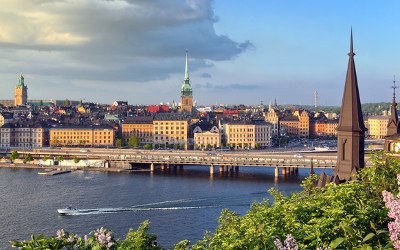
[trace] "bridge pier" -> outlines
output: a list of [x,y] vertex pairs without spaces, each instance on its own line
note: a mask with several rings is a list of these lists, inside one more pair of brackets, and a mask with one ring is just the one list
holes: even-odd
[[179,165],[179,168],[182,170],[183,169],[183,165]]
[[164,163],[162,163],[161,166],[161,170],[164,171],[165,167]]
[[214,165],[211,164],[210,167],[210,175],[213,175],[214,173]]
[[235,166],[235,172],[239,172],[239,166]]
[[155,163],[151,163],[150,166],[150,172],[154,172],[155,169],[154,164]]
[[279,168],[277,167],[275,167],[275,171],[274,175],[275,177],[279,177]]
[[219,172],[222,173],[224,169],[224,167],[225,166],[221,165],[219,167]]

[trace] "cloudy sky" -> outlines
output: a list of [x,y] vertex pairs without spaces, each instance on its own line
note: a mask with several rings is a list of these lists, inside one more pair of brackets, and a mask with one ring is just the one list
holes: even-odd
[[67,99],[109,103],[118,100],[126,100],[132,104],[155,104],[180,99],[180,89],[184,75],[185,50],[189,50],[189,68],[194,98],[198,104],[259,104],[262,100],[266,105],[276,97],[279,104],[313,104],[313,92],[318,91],[319,105],[340,105],[348,57],[350,28],[353,27],[355,57],[362,102],[390,101],[393,75],[400,77],[400,1],[338,0],[279,0],[123,0],[2,0],[0,12],[0,99],[13,99],[15,85],[22,71],[28,86],[28,99]]

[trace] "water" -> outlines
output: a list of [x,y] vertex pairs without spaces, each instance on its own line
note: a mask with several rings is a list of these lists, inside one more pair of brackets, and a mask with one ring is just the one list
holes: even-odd
[[[150,232],[157,234],[159,246],[170,247],[181,240],[188,239],[193,243],[203,237],[205,230],[214,231],[217,225],[217,220],[223,207],[245,215],[253,202],[270,198],[266,191],[273,186],[286,194],[300,190],[299,183],[308,173],[308,169],[300,170],[299,176],[281,177],[276,181],[273,175],[273,168],[240,168],[239,173],[209,176],[208,168],[188,166],[181,170],[166,172],[157,171],[153,174],[147,173],[107,173],[79,171],[67,174],[52,176],[38,176],[38,170],[24,169],[0,169],[0,249],[10,249],[8,241],[13,239],[22,240],[29,239],[31,234],[51,236],[55,234],[56,230],[61,229],[83,235],[103,226],[113,231],[117,238],[124,238],[130,227],[135,229],[145,220],[151,220]],[[60,216],[57,212],[57,208],[63,208],[70,205],[78,209],[75,215],[69,216]]]

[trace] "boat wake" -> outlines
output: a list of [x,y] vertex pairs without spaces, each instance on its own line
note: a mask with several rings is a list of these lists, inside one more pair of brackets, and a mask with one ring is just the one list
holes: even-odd
[[144,204],[136,205],[129,207],[107,208],[80,209],[72,209],[67,211],[62,214],[65,215],[92,215],[113,213],[126,212],[131,212],[152,211],[165,211],[178,210],[199,209],[203,209],[207,208],[220,207],[216,205],[187,206],[179,206],[179,204],[193,202],[198,203],[207,199],[180,199],[178,200],[164,201]]

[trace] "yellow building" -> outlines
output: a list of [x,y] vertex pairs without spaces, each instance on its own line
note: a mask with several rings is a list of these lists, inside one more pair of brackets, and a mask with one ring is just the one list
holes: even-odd
[[131,117],[126,120],[122,123],[122,136],[124,141],[128,143],[129,139],[132,135],[136,136],[139,140],[141,144],[152,144],[153,142],[153,117],[151,116],[142,116],[138,117]]
[[368,126],[369,137],[373,139],[383,139],[387,134],[387,128],[390,117],[386,116],[372,116],[368,118]]
[[25,105],[27,102],[27,87],[24,82],[24,78],[21,73],[19,81],[15,88],[14,105],[15,106]]
[[113,128],[106,126],[67,126],[65,127],[58,127],[50,129],[50,146],[110,146],[114,146],[114,132]]
[[213,148],[222,146],[221,145],[221,140],[222,136],[219,130],[216,126],[214,126],[208,131],[203,131],[199,128],[201,127],[196,127],[194,131],[194,141],[195,149],[201,149],[213,147]]
[[250,148],[267,147],[271,146],[271,139],[272,135],[271,130],[271,124],[264,121],[233,121],[225,124],[225,136],[227,145],[233,146],[236,148],[244,148],[242,149]]
[[164,114],[158,114],[154,117],[153,124],[153,144],[161,146],[167,146],[174,145],[174,147],[178,147],[187,149],[188,145],[189,123],[190,119],[183,115],[173,114],[168,113]]
[[272,132],[272,136],[278,136],[280,127],[279,126],[279,115],[280,115],[278,110],[271,107],[271,104],[268,111],[264,113],[265,120],[272,125],[272,129],[271,134]]
[[298,117],[299,121],[298,132],[299,137],[304,137],[308,138],[310,135],[310,119],[309,114],[307,111],[303,111],[300,110],[296,111],[293,114]]

